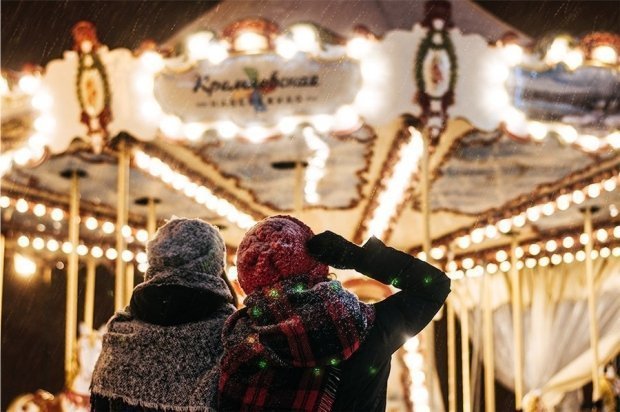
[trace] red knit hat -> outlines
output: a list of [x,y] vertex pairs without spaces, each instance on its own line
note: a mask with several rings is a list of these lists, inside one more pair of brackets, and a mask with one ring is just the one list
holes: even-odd
[[238,279],[242,288],[248,295],[257,289],[272,285],[280,280],[297,275],[305,274],[318,279],[322,279],[328,277],[328,266],[319,262],[309,255],[306,248],[306,242],[314,235],[311,229],[302,222],[290,216],[279,215],[267,218],[259,222],[248,231],[238,247],[237,254],[237,265]]

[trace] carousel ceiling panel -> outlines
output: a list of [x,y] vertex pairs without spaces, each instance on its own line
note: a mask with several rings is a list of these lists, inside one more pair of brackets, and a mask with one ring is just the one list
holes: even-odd
[[547,138],[537,143],[518,141],[498,132],[490,133],[475,132],[458,141],[452,153],[439,169],[439,176],[433,183],[431,190],[431,203],[433,210],[441,209],[468,214],[478,214],[493,208],[498,208],[510,200],[534,191],[539,185],[557,181],[573,172],[583,169],[597,162],[596,158],[572,147],[563,145],[556,138]]
[[616,190],[611,192],[603,191],[596,199],[587,199],[580,205],[575,205],[564,211],[557,211],[551,216],[543,216],[537,221],[535,225],[538,230],[547,231],[556,228],[575,227],[583,225],[584,217],[582,210],[587,207],[593,207],[593,213],[594,227],[596,230],[596,221],[604,221],[615,220],[620,221],[620,217],[618,217],[618,206],[620,206],[620,191]]
[[316,150],[312,150],[300,132],[290,136],[271,139],[260,144],[255,144],[240,140],[208,141],[206,145],[196,149],[198,154],[218,169],[222,175],[233,178],[238,186],[250,192],[255,201],[278,211],[291,211],[294,206],[296,179],[295,162],[300,160],[304,166],[303,190],[307,189],[312,173],[317,172],[319,177],[316,190],[318,197],[317,206],[331,209],[352,207],[360,201],[360,191],[364,180],[362,176],[368,169],[374,135],[372,130],[364,127],[350,135],[345,136],[323,135],[316,134],[327,146],[328,156],[323,170],[313,168],[318,155]]
[[[88,176],[80,181],[80,187],[81,199],[96,205],[108,206],[111,211],[115,210],[117,195],[117,172],[116,158],[105,155],[96,156],[88,153],[68,154],[52,157],[37,167],[16,169],[4,178],[17,183],[29,186],[36,192],[49,192],[69,195],[70,181],[60,175],[63,171],[79,169],[87,172]],[[156,207],[158,219],[167,219],[174,215],[186,217],[199,217],[212,221],[219,221],[219,217],[208,211],[205,207],[198,204],[160,182],[136,170],[131,170],[129,185],[129,213],[140,216],[146,215],[146,207],[136,204],[137,200],[147,197],[159,198],[161,202]]]
[[607,131],[620,128],[620,72],[601,67],[583,66],[574,71],[570,71],[563,65],[557,65],[553,69],[542,72],[521,67],[515,68],[510,85],[514,106],[525,112],[529,118],[536,119],[561,121],[581,127],[583,131]]

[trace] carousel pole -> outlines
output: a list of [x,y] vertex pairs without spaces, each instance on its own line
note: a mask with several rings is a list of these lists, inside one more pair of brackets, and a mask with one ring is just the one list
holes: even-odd
[[587,242],[585,245],[585,260],[586,278],[588,293],[588,304],[589,322],[590,342],[592,353],[592,363],[591,367],[593,391],[592,392],[592,401],[595,402],[599,400],[600,394],[600,387],[598,371],[599,360],[598,341],[598,328],[596,314],[596,300],[594,282],[594,276],[592,254],[593,246],[592,211],[592,207],[586,207],[584,211],[584,232],[587,236]]
[[303,210],[304,196],[304,191],[303,187],[304,185],[303,164],[301,160],[297,160],[295,163],[295,187],[294,206],[295,214],[300,217]]
[[482,279],[483,287],[483,345],[484,371],[485,403],[485,412],[495,412],[495,389],[494,384],[495,380],[494,373],[494,351],[493,328],[492,306],[491,305],[490,275],[486,274]]
[[5,242],[5,236],[2,234],[0,234],[0,330],[1,332],[2,318],[3,287],[4,269],[4,264]]
[[87,261],[86,286],[85,291],[84,318],[84,322],[89,330],[93,330],[94,308],[95,286],[96,264],[95,258],[90,257]]
[[124,293],[125,284],[124,280],[125,276],[125,263],[122,258],[122,253],[126,247],[126,243],[122,231],[123,227],[127,224],[128,206],[129,154],[126,139],[121,138],[118,145],[118,170],[117,193],[117,211],[116,234],[116,245],[117,255],[115,271],[115,288],[114,305],[115,311],[122,310],[125,300]]
[[63,172],[64,177],[70,177],[71,181],[68,229],[69,241],[71,244],[71,252],[68,257],[67,274],[66,305],[65,355],[65,382],[68,384],[73,372],[73,357],[76,345],[78,290],[78,271],[79,260],[77,252],[77,248],[79,244],[79,184],[78,180],[80,176],[79,171],[75,170]]
[[154,197],[149,197],[147,201],[147,228],[148,236],[149,240],[153,238],[157,229],[157,225],[156,204],[158,203],[158,199],[152,198]]
[[130,263],[126,265],[125,282],[125,306],[129,305],[134,287],[134,264]]
[[448,373],[448,412],[457,412],[456,402],[457,404],[456,376],[456,338],[455,317],[455,313],[453,300],[450,296],[446,302],[447,316],[447,339]]
[[522,332],[522,297],[519,273],[517,266],[517,258],[516,254],[517,242],[517,235],[513,234],[511,242],[511,263],[510,272],[512,287],[512,307],[513,329],[514,357],[515,395],[515,410],[522,411],[523,387],[523,350],[522,345],[523,341]]
[[[423,220],[423,249],[427,262],[433,263],[430,255],[431,245],[430,218],[430,145],[430,134],[427,127],[422,135],[423,145],[423,152],[421,162],[422,182],[421,193]],[[427,354],[426,365],[426,375],[428,379],[429,404],[434,411],[435,401],[434,393],[435,391],[435,349],[434,340],[435,334],[433,320],[424,328],[425,345]]]
[[[462,367],[463,399],[463,412],[471,412],[471,392],[470,369],[470,359],[469,336],[469,317],[468,308],[464,302],[460,312],[461,324],[461,357]],[[465,277],[463,281],[467,281]]]

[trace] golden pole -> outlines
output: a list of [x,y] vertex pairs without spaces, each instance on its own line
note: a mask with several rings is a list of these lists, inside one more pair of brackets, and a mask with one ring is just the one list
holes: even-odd
[[467,307],[464,302],[461,311],[461,348],[463,395],[463,412],[471,412],[471,393],[470,370],[470,360],[469,337],[469,320]]
[[[421,192],[421,202],[423,217],[423,250],[425,254],[427,262],[432,263],[430,252],[432,243],[430,229],[430,161],[428,128],[426,129],[422,137],[423,143],[423,152],[421,162],[422,183]],[[425,343],[427,355],[426,364],[426,371],[428,378],[429,405],[434,411],[435,401],[434,393],[435,387],[435,368],[434,321],[430,321],[424,330]]]
[[515,390],[515,409],[519,411],[522,410],[523,389],[523,351],[522,344],[523,340],[522,333],[522,298],[520,281],[516,255],[517,241],[516,235],[513,235],[511,243],[511,264],[510,271],[512,287],[512,314],[513,322],[514,356]]
[[128,264],[126,268],[125,281],[125,305],[129,305],[131,299],[132,293],[134,286],[134,265],[132,264]]
[[65,383],[68,384],[73,372],[73,359],[76,342],[77,319],[78,267],[79,262],[78,259],[77,248],[79,244],[79,194],[78,173],[74,169],[71,174],[70,205],[68,227],[69,241],[71,244],[71,252],[68,257],[67,274],[66,305],[65,361]]
[[592,397],[594,403],[600,398],[600,386],[598,372],[599,357],[598,348],[598,328],[596,316],[596,308],[592,254],[593,247],[592,210],[589,206],[584,210],[584,232],[587,236],[588,241],[585,245],[585,261],[586,277],[588,292],[588,301],[589,323],[590,341],[592,353],[592,382],[593,386]]
[[147,203],[147,225],[148,239],[151,240],[154,236],[157,229],[156,201],[157,200],[149,196]]
[[303,165],[301,160],[297,160],[295,163],[295,186],[294,207],[297,217],[301,217],[302,209],[303,211],[304,195],[304,184]]
[[92,258],[87,259],[86,285],[85,292],[84,317],[84,322],[89,330],[93,330],[95,286],[96,266],[96,261]]
[[495,412],[494,361],[493,319],[492,315],[490,281],[489,274],[485,274],[482,280],[483,284],[483,352],[484,363],[485,407],[485,412]]
[[128,208],[128,190],[129,168],[129,156],[126,139],[121,139],[118,148],[118,171],[117,194],[117,211],[116,234],[116,246],[117,254],[115,276],[115,311],[122,310],[125,300],[124,293],[125,283],[124,285],[125,263],[122,258],[122,253],[126,247],[126,243],[122,231],[123,227],[127,224]]
[[455,312],[452,298],[448,298],[446,303],[447,315],[447,338],[448,372],[448,412],[457,412],[456,404],[457,402],[456,381],[456,340],[455,317]]
[[3,285],[4,271],[4,263],[5,243],[5,239],[4,235],[0,234],[0,330],[1,332],[2,318]]

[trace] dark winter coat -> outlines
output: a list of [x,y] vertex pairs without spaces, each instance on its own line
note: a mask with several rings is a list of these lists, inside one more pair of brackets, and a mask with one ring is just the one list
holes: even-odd
[[340,383],[333,409],[335,411],[384,411],[386,407],[387,382],[389,374],[392,354],[402,346],[406,340],[420,332],[432,319],[444,303],[450,291],[450,280],[443,272],[431,265],[407,254],[386,246],[377,239],[371,238],[363,248],[372,257],[366,260],[367,264],[357,270],[385,284],[391,284],[401,291],[374,305],[376,309],[375,322],[369,334],[355,354],[342,364]]

